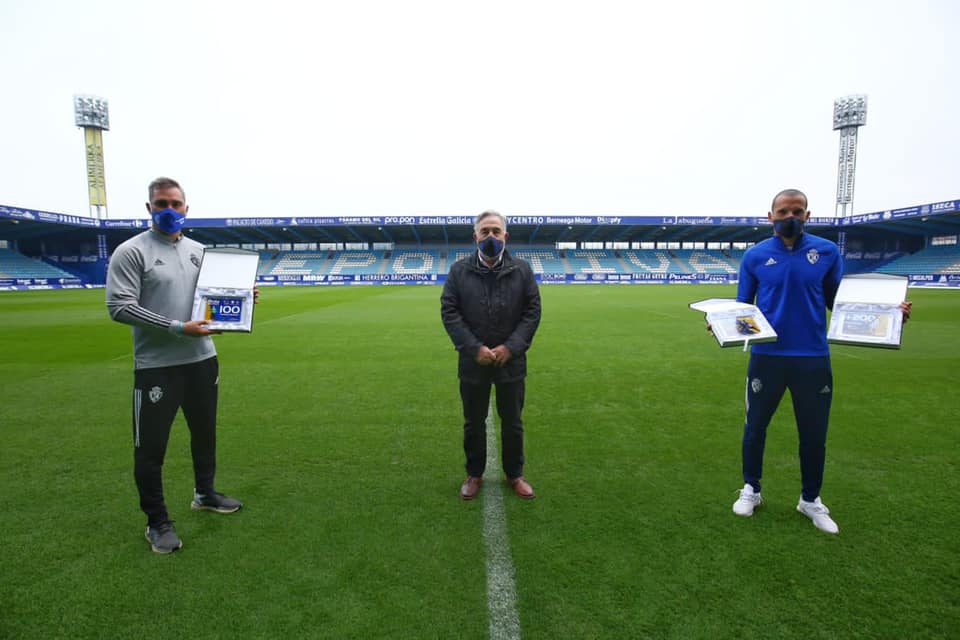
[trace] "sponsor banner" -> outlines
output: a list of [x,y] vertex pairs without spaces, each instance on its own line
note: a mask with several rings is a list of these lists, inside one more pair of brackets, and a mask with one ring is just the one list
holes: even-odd
[[[445,226],[450,225],[469,226],[473,224],[474,216],[452,215],[439,215],[429,216],[413,215],[409,216],[378,216],[268,217],[188,218],[187,227],[208,228],[318,226]],[[539,226],[543,225],[566,226],[720,226],[726,227],[770,225],[766,216],[584,216],[517,215],[507,217],[509,225]],[[147,229],[150,221],[144,218],[99,220],[86,216],[78,216],[0,205],[0,217],[42,222],[109,229]],[[812,217],[808,223],[812,226],[844,226],[955,212],[960,211],[960,199],[897,209],[854,215],[840,219],[828,217]],[[102,198],[105,203],[105,191]]]
[[[187,226],[203,228],[248,227],[331,226],[473,226],[474,216],[331,216],[327,217],[232,218],[215,219],[211,218],[188,218]],[[507,216],[508,225],[533,226],[549,225],[562,226],[730,226],[756,226],[760,224],[769,224],[766,217],[672,216],[530,216]],[[819,219],[815,224],[837,224],[832,219]]]
[[107,206],[106,196],[102,133],[102,129],[91,127],[84,127],[86,151],[86,158],[89,200],[91,206]]
[[664,273],[638,273],[624,274],[537,274],[537,280],[542,284],[704,284],[708,283],[717,284],[735,284],[739,281],[736,275],[720,274],[686,274]]
[[960,200],[956,201],[948,201],[930,204],[930,214],[936,214],[948,212],[952,212],[960,210]]
[[[770,224],[768,218],[764,217],[723,217],[718,219],[721,226],[758,226],[762,224]],[[814,218],[811,218],[811,224],[815,224],[813,222]]]
[[258,227],[287,226],[289,223],[289,218],[265,218],[251,217],[249,218],[233,218],[217,219],[189,218],[186,226],[191,227]]
[[321,286],[342,286],[346,285],[359,286],[384,285],[423,285],[442,284],[445,280],[447,274],[326,274],[320,275],[310,274],[298,275],[257,276],[257,284],[285,286],[296,285]]
[[437,274],[420,273],[404,274],[392,273],[394,274],[362,274],[355,276],[358,281],[383,282],[437,282]]
[[897,209],[883,212],[882,215],[883,219],[899,219],[918,216],[921,212],[921,207],[911,207],[909,208]]
[[290,226],[296,226],[300,225],[307,226],[329,226],[335,224],[336,218],[330,217],[294,217],[290,219]]
[[84,285],[80,278],[0,278],[0,290],[20,290],[53,289],[82,288]]
[[[375,274],[313,275],[258,276],[257,280],[258,284],[268,286],[353,286],[428,285],[441,285],[445,282],[446,274]],[[604,273],[586,274],[561,274],[545,273],[534,276],[540,284],[703,284],[737,284],[737,276],[725,274],[704,274],[632,273],[608,274]]]
[[912,277],[908,282],[908,287],[913,288],[943,288],[960,289],[960,280],[950,280],[945,277],[947,276],[938,276],[933,280],[914,280]]
[[[630,274],[536,274],[537,281],[543,285],[565,284],[570,285],[599,284],[633,285],[654,284],[738,284],[737,275],[717,274],[668,274],[634,273]],[[380,286],[403,285],[443,285],[447,274],[362,274],[358,275],[312,275],[258,276],[258,285],[269,286]],[[909,277],[909,287],[948,288],[960,288],[960,275],[918,275]],[[20,288],[15,285],[10,287],[9,281],[0,280],[0,290],[7,288]]]
[[94,218],[82,216],[76,216],[50,212],[0,205],[0,216],[14,219],[72,225],[74,226],[97,227],[100,221]]
[[945,288],[960,288],[960,274],[917,274],[908,276],[908,287],[914,287]]
[[883,214],[878,212],[877,213],[873,213],[850,216],[847,218],[848,222],[846,223],[852,225],[866,223],[877,222],[883,220]]
[[139,220],[135,219],[118,219],[114,220],[101,220],[101,227],[108,229],[113,228],[136,229],[144,229],[148,228],[150,221],[146,219]]

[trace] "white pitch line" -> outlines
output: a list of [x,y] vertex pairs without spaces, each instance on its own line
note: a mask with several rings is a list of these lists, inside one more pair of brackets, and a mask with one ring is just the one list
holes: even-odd
[[489,621],[489,636],[491,640],[517,640],[521,638],[519,619],[516,604],[515,572],[510,553],[502,488],[500,477],[502,473],[492,415],[495,407],[491,401],[486,422],[487,442],[487,452],[486,475],[494,481],[484,485],[482,493],[483,507],[483,535],[486,553],[487,593],[487,602]]

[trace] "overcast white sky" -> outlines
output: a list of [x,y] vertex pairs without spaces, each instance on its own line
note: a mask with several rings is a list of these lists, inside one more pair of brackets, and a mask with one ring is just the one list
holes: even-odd
[[194,217],[470,214],[492,207],[508,215],[765,215],[772,193],[793,186],[807,190],[814,215],[834,215],[838,134],[831,129],[833,99],[858,92],[869,95],[867,125],[860,132],[855,209],[866,212],[960,197],[960,2],[941,1],[662,1],[490,1],[471,3],[443,0],[292,2],[2,0],[0,9],[0,204],[88,215],[83,134],[73,123],[73,94],[94,94],[109,100],[111,129],[104,134],[109,217],[144,217],[145,186],[159,174],[182,181]]

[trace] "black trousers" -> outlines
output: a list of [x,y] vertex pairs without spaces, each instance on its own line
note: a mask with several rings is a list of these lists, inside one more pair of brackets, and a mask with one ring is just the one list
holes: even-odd
[[521,379],[510,383],[490,383],[474,384],[461,381],[460,388],[464,417],[463,445],[466,458],[466,471],[469,476],[482,477],[486,467],[487,449],[486,421],[490,400],[491,386],[496,386],[496,407],[501,420],[501,457],[503,470],[508,478],[521,477],[524,463],[522,413],[525,391],[525,381]]
[[803,500],[814,501],[819,495],[823,481],[825,462],[825,448],[833,391],[832,369],[829,356],[815,357],[794,357],[751,354],[746,383],[746,418],[742,443],[742,466],[744,482],[750,484],[759,493],[767,428],[786,390],[790,390],[799,439],[799,454]]
[[168,520],[162,485],[162,469],[171,428],[178,409],[182,410],[191,435],[191,448],[196,490],[201,493],[213,492],[216,461],[216,422],[219,370],[217,357],[213,357],[203,361],[184,365],[136,370],[133,400],[134,474],[140,497],[140,506],[148,518],[148,524],[154,526]]

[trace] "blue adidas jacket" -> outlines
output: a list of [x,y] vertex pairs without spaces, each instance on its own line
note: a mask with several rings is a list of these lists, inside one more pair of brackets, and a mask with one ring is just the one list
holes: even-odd
[[831,308],[843,273],[843,264],[838,247],[834,242],[803,232],[792,249],[787,247],[779,237],[774,236],[753,246],[745,252],[740,265],[737,301],[756,304],[770,322],[778,335],[778,341],[753,345],[752,350],[756,354],[787,356],[828,356],[826,308]]

